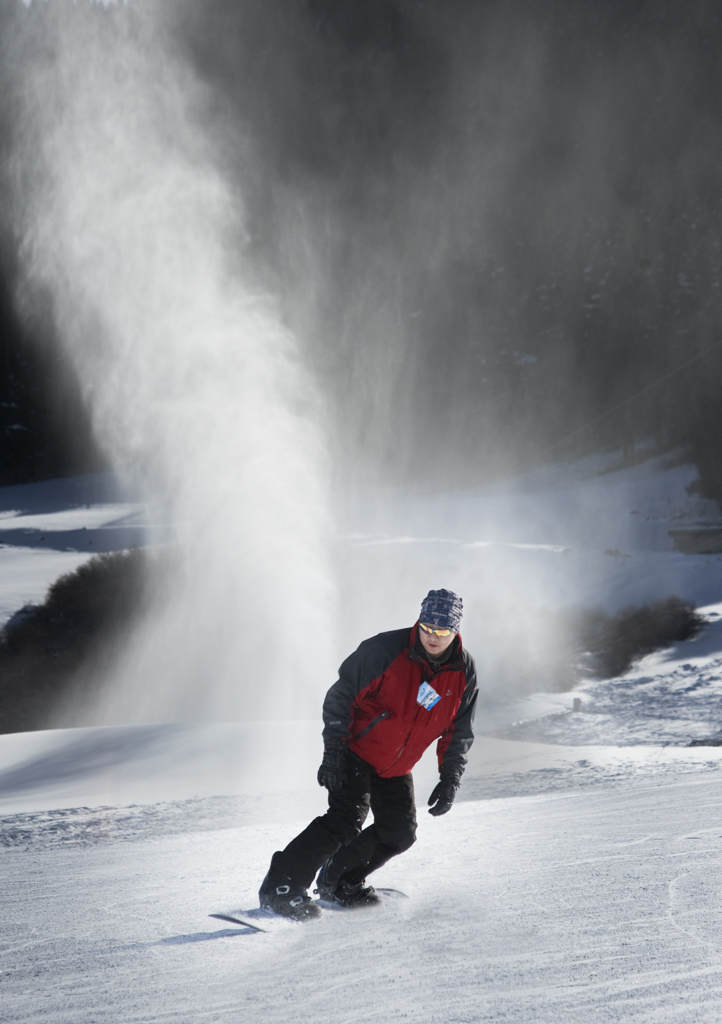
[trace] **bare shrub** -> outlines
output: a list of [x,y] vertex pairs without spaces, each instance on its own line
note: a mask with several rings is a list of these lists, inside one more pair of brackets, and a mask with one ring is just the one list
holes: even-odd
[[598,608],[580,610],[571,616],[570,628],[573,645],[586,672],[604,678],[610,678],[627,672],[635,662],[646,655],[680,641],[689,640],[699,632],[704,621],[691,603],[677,597],[670,597],[658,602],[638,607],[627,607],[612,616]]
[[61,577],[51,586],[42,605],[25,607],[13,616],[0,633],[0,732],[25,731],[44,727],[53,708],[67,691],[80,668],[104,645],[130,626],[144,605],[146,582],[146,556],[140,549],[95,556],[76,570]]

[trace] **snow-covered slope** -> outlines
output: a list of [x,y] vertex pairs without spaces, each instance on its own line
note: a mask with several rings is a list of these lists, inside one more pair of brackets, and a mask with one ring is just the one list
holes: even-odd
[[397,1020],[433,1024],[645,1021],[656,1024],[716,1024],[722,1011],[722,860],[720,856],[722,790],[716,770],[552,794],[462,802],[441,820],[422,813],[417,846],[381,871],[378,881],[401,888],[412,898],[376,912],[327,913],[321,921],[260,934],[208,918],[209,912],[251,908],[271,851],[283,846],[309,817],[303,799],[279,821],[272,805],[247,818],[241,803],[234,823],[226,810],[215,825],[190,813],[183,830],[184,804],[166,806],[155,822],[131,807],[121,814],[86,813],[82,830],[72,829],[72,813],[54,822],[10,819],[4,832],[21,840],[0,857],[3,893],[1,986],[4,1022],[110,1022],[262,1022],[266,1024],[383,1024]]
[[[320,921],[260,934],[208,918],[212,911],[250,908],[270,857],[325,805],[314,779],[320,751],[320,722],[112,727],[0,736],[0,874],[3,896],[0,954],[2,1020],[12,1022],[238,1021],[267,1024],[383,1024],[398,1020],[422,1024],[644,1022],[651,1024],[717,1024],[722,1014],[721,747],[684,745],[719,733],[722,591],[719,555],[687,556],[672,552],[667,527],[717,514],[686,493],[693,469],[650,465],[573,482],[570,469],[490,493],[372,502],[363,538],[349,513],[337,563],[348,582],[347,632],[358,613],[355,638],[390,624],[374,617],[396,609],[389,592],[424,592],[430,582],[459,587],[468,599],[465,637],[473,650],[485,640],[472,615],[498,580],[522,631],[520,586],[555,600],[603,598],[607,608],[663,592],[663,585],[704,605],[709,625],[697,640],[651,656],[618,681],[589,682],[572,693],[539,693],[485,707],[459,799],[449,815],[437,819],[425,814],[425,800],[436,778],[432,754],[415,771],[420,823],[418,844],[380,871],[377,882],[403,889],[411,898],[376,912],[326,913]],[[38,545],[54,529],[89,534],[128,522],[142,510],[115,502],[88,503],[87,516],[71,500],[42,512],[17,499],[7,511],[46,518],[23,526],[41,531],[33,548],[39,570],[32,579],[3,572],[21,548],[0,547],[0,608],[6,616],[28,600],[40,600],[47,582],[95,549],[48,550]],[[368,608],[372,580],[380,607]],[[605,502],[604,514],[590,514],[596,500]]]
[[[722,741],[722,604],[698,609],[706,623],[699,635],[689,641],[681,642],[643,658],[621,677],[603,680],[591,679],[578,684],[571,693],[538,692],[521,699],[502,700],[485,710],[486,728],[497,735],[549,743],[610,745],[657,744],[686,746],[692,743],[713,744]],[[575,698],[579,702],[578,711],[573,710]]]

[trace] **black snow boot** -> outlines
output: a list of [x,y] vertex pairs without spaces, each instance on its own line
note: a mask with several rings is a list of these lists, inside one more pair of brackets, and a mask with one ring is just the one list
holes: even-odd
[[337,904],[348,909],[354,909],[376,905],[381,901],[372,886],[367,886],[364,879],[357,883],[342,879],[335,882],[328,880],[329,870],[332,861],[328,861],[321,869],[317,878],[317,887],[316,891],[323,900]]
[[305,921],[321,915],[322,910],[310,896],[305,888],[293,882],[290,876],[284,872],[279,862],[281,856],[280,852],[275,852],[272,858],[271,865],[259,891],[259,900],[261,909],[299,921]]

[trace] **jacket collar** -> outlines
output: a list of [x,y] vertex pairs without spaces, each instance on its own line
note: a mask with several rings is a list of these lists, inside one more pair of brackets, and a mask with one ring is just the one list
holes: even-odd
[[408,656],[410,660],[425,666],[434,673],[450,670],[457,670],[463,667],[462,653],[463,649],[461,635],[457,634],[452,644],[452,649],[448,659],[444,662],[435,667],[430,663],[427,653],[421,644],[419,636],[419,622],[418,619],[410,631]]

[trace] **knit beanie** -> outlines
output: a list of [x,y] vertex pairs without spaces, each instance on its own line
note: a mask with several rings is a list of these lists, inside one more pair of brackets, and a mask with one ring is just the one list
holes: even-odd
[[443,589],[429,591],[422,603],[419,618],[421,622],[436,628],[447,628],[458,633],[463,612],[463,600],[453,592]]

